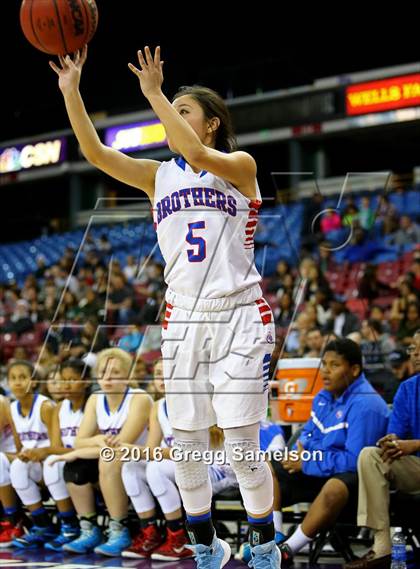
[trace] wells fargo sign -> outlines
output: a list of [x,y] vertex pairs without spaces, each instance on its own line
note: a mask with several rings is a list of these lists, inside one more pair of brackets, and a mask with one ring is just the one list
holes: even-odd
[[347,115],[357,115],[420,105],[420,74],[413,74],[384,80],[355,84],[346,88],[346,109]]

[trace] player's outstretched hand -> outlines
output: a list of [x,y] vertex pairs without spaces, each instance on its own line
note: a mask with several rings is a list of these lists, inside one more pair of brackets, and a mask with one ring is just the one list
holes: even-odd
[[70,55],[63,56],[59,56],[59,60],[61,67],[57,66],[53,61],[49,61],[49,65],[57,74],[59,78],[59,89],[65,94],[70,91],[78,89],[79,86],[82,68],[87,58],[87,45],[85,45],[82,51],[77,51],[72,59]]
[[162,70],[164,62],[160,60],[160,46],[157,46],[153,57],[150,49],[147,45],[144,49],[144,55],[141,50],[137,51],[140,68],[139,69],[130,63],[128,65],[129,69],[138,77],[141,89],[145,97],[148,98],[151,96],[160,92],[163,81],[163,72]]

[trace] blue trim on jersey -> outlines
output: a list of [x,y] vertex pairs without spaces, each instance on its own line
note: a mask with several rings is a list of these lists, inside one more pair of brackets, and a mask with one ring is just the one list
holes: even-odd
[[164,412],[167,418],[168,418],[167,405],[166,399],[165,398],[163,405]]
[[183,170],[185,171],[186,169],[186,162],[184,158],[180,156],[175,160],[175,161],[178,166]]
[[268,353],[264,355],[263,362],[264,364],[268,362],[270,362],[271,358],[271,354],[269,353]]
[[[28,417],[29,418],[31,418],[34,406],[38,396],[38,394],[37,392],[34,396],[30,410]],[[22,418],[26,418],[22,413],[21,404],[19,400],[17,403],[17,409],[19,414]]]
[[[179,156],[175,161],[178,166],[183,170],[186,171],[186,165],[187,163],[185,159],[181,156]],[[200,178],[201,178],[207,174],[207,172],[206,170],[202,170],[200,174]]]
[[[105,394],[104,401],[104,405],[105,411],[108,416],[112,415],[111,414],[108,401]],[[127,387],[122,400],[118,408],[114,413],[117,412],[119,412],[126,398],[129,391],[129,388]]]

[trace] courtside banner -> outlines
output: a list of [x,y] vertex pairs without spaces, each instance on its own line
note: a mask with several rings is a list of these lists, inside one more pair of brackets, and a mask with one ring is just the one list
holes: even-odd
[[412,75],[401,76],[389,79],[374,81],[352,85],[346,88],[346,111],[347,115],[358,115],[376,112],[420,105],[420,74],[410,74]]

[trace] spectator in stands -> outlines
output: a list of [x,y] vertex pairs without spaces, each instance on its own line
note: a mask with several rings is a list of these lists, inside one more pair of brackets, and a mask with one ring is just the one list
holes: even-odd
[[293,301],[292,297],[290,292],[285,291],[280,298],[278,308],[274,308],[274,313],[276,325],[282,328],[287,328],[292,320],[294,310]]
[[44,255],[41,254],[37,255],[36,260],[37,268],[35,272],[35,276],[37,280],[41,280],[44,278],[46,270],[47,270],[46,261]]
[[317,314],[317,320],[320,326],[324,326],[331,317],[331,308],[330,306],[332,294],[330,289],[319,288],[315,293],[314,299],[312,301],[316,308]]
[[336,268],[336,264],[332,257],[332,251],[333,245],[328,241],[325,240],[320,243],[318,253],[318,264],[320,271],[324,274]]
[[295,297],[296,290],[295,283],[295,279],[292,273],[287,273],[289,274],[284,275],[282,284],[279,287],[277,291],[277,296],[278,300],[280,300],[283,294],[287,293],[291,295],[292,301]]
[[80,339],[81,343],[84,347],[84,353],[88,352],[92,352],[96,353],[101,351],[109,347],[109,342],[106,334],[103,329],[99,328],[99,324],[97,319],[91,316],[84,324]]
[[323,274],[317,266],[315,264],[309,268],[307,276],[308,280],[305,293],[305,299],[308,300],[313,298],[317,290],[321,289],[327,292],[328,295],[330,295],[331,291],[327,280]]
[[142,342],[144,336],[141,330],[140,322],[136,322],[127,327],[127,334],[121,337],[118,343],[118,347],[132,354],[136,353],[140,346]]
[[[290,538],[280,546],[284,567],[293,562],[293,555],[314,539],[318,532],[331,526],[347,504],[351,507],[357,500],[357,461],[360,451],[367,445],[374,444],[386,431],[389,413],[386,403],[373,389],[363,374],[361,349],[349,339],[340,339],[327,343],[322,359],[323,388],[314,399],[312,407],[312,417],[304,426],[297,443],[297,460],[272,461],[275,491],[274,511],[301,502],[313,502],[302,523]],[[322,459],[313,456],[306,460],[301,459],[304,451],[322,451]]]
[[[159,317],[162,305],[163,305],[164,297],[163,291],[160,289],[156,290],[150,290],[149,295],[145,303],[142,307],[138,315],[138,319],[141,324],[154,324],[159,321]],[[151,289],[153,285],[150,284],[149,287]]]
[[331,308],[331,317],[324,326],[323,331],[324,334],[332,332],[338,337],[344,337],[351,333],[360,329],[360,324],[356,315],[348,311],[343,297],[336,295],[334,299],[330,302]]
[[104,234],[99,237],[99,238],[96,244],[97,252],[98,250],[102,257],[103,257],[110,253],[112,249],[112,246],[108,238],[105,234]]
[[411,220],[409,216],[403,214],[400,219],[399,228],[396,232],[392,233],[389,240],[389,244],[394,245],[400,246],[411,245],[416,246],[420,241],[420,226]]
[[400,323],[396,336],[397,340],[401,343],[405,345],[409,345],[411,343],[411,339],[414,333],[420,326],[420,311],[418,302],[412,302],[408,304],[403,320]]
[[324,238],[328,238],[329,232],[336,231],[342,227],[340,215],[336,211],[332,209],[327,209],[322,215],[320,224],[322,233]]
[[87,288],[84,296],[80,299],[79,304],[79,314],[78,321],[83,322],[88,318],[92,316],[98,319],[101,309],[101,304],[92,288]]
[[357,206],[353,203],[351,203],[346,206],[344,210],[343,215],[342,223],[343,227],[348,227],[354,225],[359,225],[359,211]]
[[314,327],[310,328],[306,334],[305,343],[305,349],[303,355],[305,357],[310,357],[317,358],[321,356],[322,351],[324,344],[324,338],[319,327]]
[[290,326],[288,332],[285,345],[285,349],[288,355],[294,357],[302,357],[305,347],[305,343],[306,335],[310,327],[308,315],[304,312],[301,312]]
[[146,390],[149,384],[153,380],[152,376],[148,373],[148,369],[147,365],[145,361],[141,356],[137,356],[131,374],[130,378],[131,378],[134,385],[134,383],[138,386],[136,387]]
[[380,322],[376,320],[364,320],[361,327],[362,341],[360,346],[364,360],[364,370],[366,377],[372,384],[384,397],[387,402],[391,402],[394,391],[394,385],[395,381],[390,362],[389,357],[395,348],[395,342],[388,334],[384,333]]
[[91,269],[94,273],[98,267],[104,267],[104,263],[103,262],[100,258],[96,251],[92,250],[93,251],[88,251],[85,255],[85,257],[84,266]]
[[363,230],[369,231],[374,224],[375,220],[375,213],[373,209],[371,209],[369,196],[363,196],[361,200],[361,204],[359,209],[358,220],[360,225]]
[[389,294],[392,290],[390,286],[380,280],[377,275],[378,267],[372,264],[368,264],[366,267],[358,287],[358,297],[360,298],[367,299],[370,303],[382,295]]
[[99,266],[95,268],[94,273],[95,283],[93,287],[96,293],[98,299],[101,303],[105,303],[107,295],[108,289],[108,274],[106,270],[103,266]]
[[376,222],[382,225],[382,231],[384,235],[388,235],[394,231],[398,226],[398,213],[395,206],[390,202],[388,195],[383,194],[379,198],[378,206],[376,214]]
[[33,329],[33,323],[30,317],[29,309],[29,305],[27,301],[23,299],[17,300],[15,308],[12,314],[8,323],[4,327],[1,331],[1,333],[15,333],[19,336]]
[[397,348],[389,355],[389,360],[394,376],[398,382],[404,381],[413,375],[414,371],[411,366],[411,361],[406,348]]
[[113,273],[110,278],[110,292],[108,298],[107,310],[111,310],[116,311],[117,319],[117,324],[122,325],[131,323],[134,316],[134,292],[132,286],[126,283],[125,276],[119,272],[117,273]]
[[267,293],[276,293],[283,284],[284,277],[289,274],[291,270],[289,265],[285,260],[280,260],[276,266],[276,271],[274,275],[270,279],[267,285],[266,289]]
[[128,255],[126,261],[126,265],[123,269],[123,273],[127,281],[127,282],[132,283],[135,279],[139,270],[139,268],[136,263],[135,258],[133,255]]
[[390,488],[396,488],[406,493],[418,493],[420,488],[420,416],[419,412],[420,402],[420,329],[412,339],[409,349],[416,375],[401,384],[394,399],[393,407],[388,429],[388,434],[380,439],[377,446],[365,447],[360,454],[358,464],[359,486],[358,515],[358,525],[374,529],[374,543],[372,549],[362,558],[345,565],[346,569],[366,569],[390,565],[391,557],[390,523],[389,518],[389,498]]
[[369,316],[369,319],[375,320],[381,323],[382,328],[384,333],[390,333],[391,329],[387,320],[385,317],[385,313],[383,308],[381,306],[373,304],[371,308]]
[[409,278],[405,275],[400,278],[398,282],[399,297],[393,301],[391,311],[389,318],[390,321],[395,322],[399,324],[401,320],[403,320],[404,316],[409,304],[417,301],[417,296],[415,291],[411,283]]
[[68,289],[64,294],[60,306],[60,313],[63,314],[65,321],[70,322],[76,322],[80,320],[80,308],[76,296]]
[[315,244],[317,240],[321,235],[320,217],[318,214],[323,210],[323,197],[321,193],[315,192],[311,197],[311,199],[305,203],[304,215],[302,227],[302,232],[304,244]]

